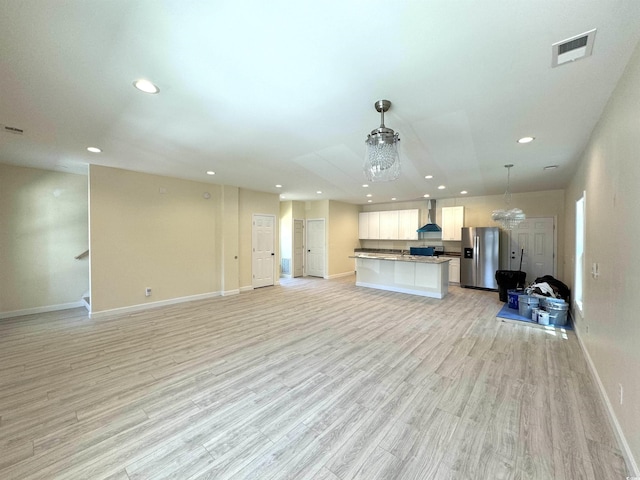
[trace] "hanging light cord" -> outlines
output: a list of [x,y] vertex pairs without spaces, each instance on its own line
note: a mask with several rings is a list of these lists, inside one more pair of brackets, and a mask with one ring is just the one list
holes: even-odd
[[510,184],[510,169],[513,165],[511,164],[509,165],[505,165],[505,168],[506,166],[508,172],[507,177],[507,187],[504,195],[504,199],[507,206],[508,207],[510,207],[511,203],[511,199]]

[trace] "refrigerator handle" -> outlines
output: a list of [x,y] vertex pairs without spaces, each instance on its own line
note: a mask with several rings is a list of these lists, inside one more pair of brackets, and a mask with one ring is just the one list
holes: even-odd
[[[477,277],[479,265],[479,236],[476,235],[474,238],[474,247],[475,257],[474,255],[475,267],[476,275]],[[477,284],[477,279],[476,282]]]

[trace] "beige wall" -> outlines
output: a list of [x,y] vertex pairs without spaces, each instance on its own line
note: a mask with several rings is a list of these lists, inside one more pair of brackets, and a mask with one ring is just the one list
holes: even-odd
[[[222,217],[220,212],[222,199],[220,186],[91,165],[89,174],[90,186],[90,228],[92,313],[190,296],[219,293],[222,287],[221,262],[222,242],[216,226],[221,223]],[[152,296],[145,297],[145,287],[152,287]],[[208,200],[202,196],[206,191],[212,196]]]
[[280,261],[278,248],[279,242],[279,214],[280,210],[279,199],[279,195],[253,191],[245,189],[239,189],[239,208],[238,212],[239,224],[239,265],[240,289],[250,289],[252,286],[252,224],[253,214],[258,214],[273,215],[275,219],[274,225],[276,238],[274,247],[276,254],[274,262],[274,281],[278,283]]
[[[574,269],[575,245],[575,202],[586,190],[586,240],[585,244],[584,317],[576,315],[577,331],[591,358],[636,462],[640,460],[640,356],[640,324],[637,280],[640,276],[640,258],[637,254],[637,245],[640,233],[640,164],[637,157],[640,150],[640,48],[639,44],[589,141],[580,165],[567,190],[566,203],[567,230],[565,247],[570,260],[567,267],[568,277],[572,276]],[[600,275],[594,279],[590,274],[592,263],[598,263]],[[624,403],[620,405],[618,397],[619,384],[624,387]]]
[[222,268],[223,272],[222,281],[222,294],[229,294],[239,293],[239,188],[231,186],[221,186],[221,209],[222,221],[216,224],[220,231],[216,236],[222,240]]
[[89,281],[88,259],[78,260],[73,259],[88,248],[88,209],[86,176],[0,164],[0,317],[27,313],[40,309],[45,310],[77,304],[88,289]]
[[351,273],[355,271],[355,263],[354,259],[348,257],[353,255],[354,249],[359,247],[358,234],[358,220],[360,208],[356,205],[334,201],[330,201],[329,206],[328,229],[328,275],[329,277]]

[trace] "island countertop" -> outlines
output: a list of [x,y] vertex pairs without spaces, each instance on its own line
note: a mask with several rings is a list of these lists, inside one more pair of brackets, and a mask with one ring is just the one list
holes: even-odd
[[426,256],[398,255],[377,255],[357,254],[348,258],[355,258],[356,266],[356,286],[378,289],[441,299],[448,294],[449,281],[448,274],[449,270],[448,263],[452,259]]
[[433,256],[407,255],[380,255],[360,254],[356,254],[348,258],[365,259],[370,259],[392,261],[411,262],[439,264],[448,262],[452,259]]

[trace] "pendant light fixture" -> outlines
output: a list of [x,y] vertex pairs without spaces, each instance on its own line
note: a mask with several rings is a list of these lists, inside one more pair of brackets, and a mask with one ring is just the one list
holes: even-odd
[[510,170],[513,166],[513,164],[508,164],[503,166],[507,169],[507,187],[504,196],[506,208],[501,210],[494,210],[492,213],[492,219],[500,224],[500,227],[505,230],[511,230],[517,226],[521,222],[525,220],[526,216],[521,209],[515,208],[511,208],[510,176]]
[[365,154],[364,172],[368,181],[372,182],[376,182],[396,180],[400,176],[399,141],[399,134],[384,126],[384,112],[388,111],[392,103],[387,100],[379,100],[374,105],[377,111],[381,113],[381,123],[379,128],[373,130],[368,136],[365,142],[367,146]]

